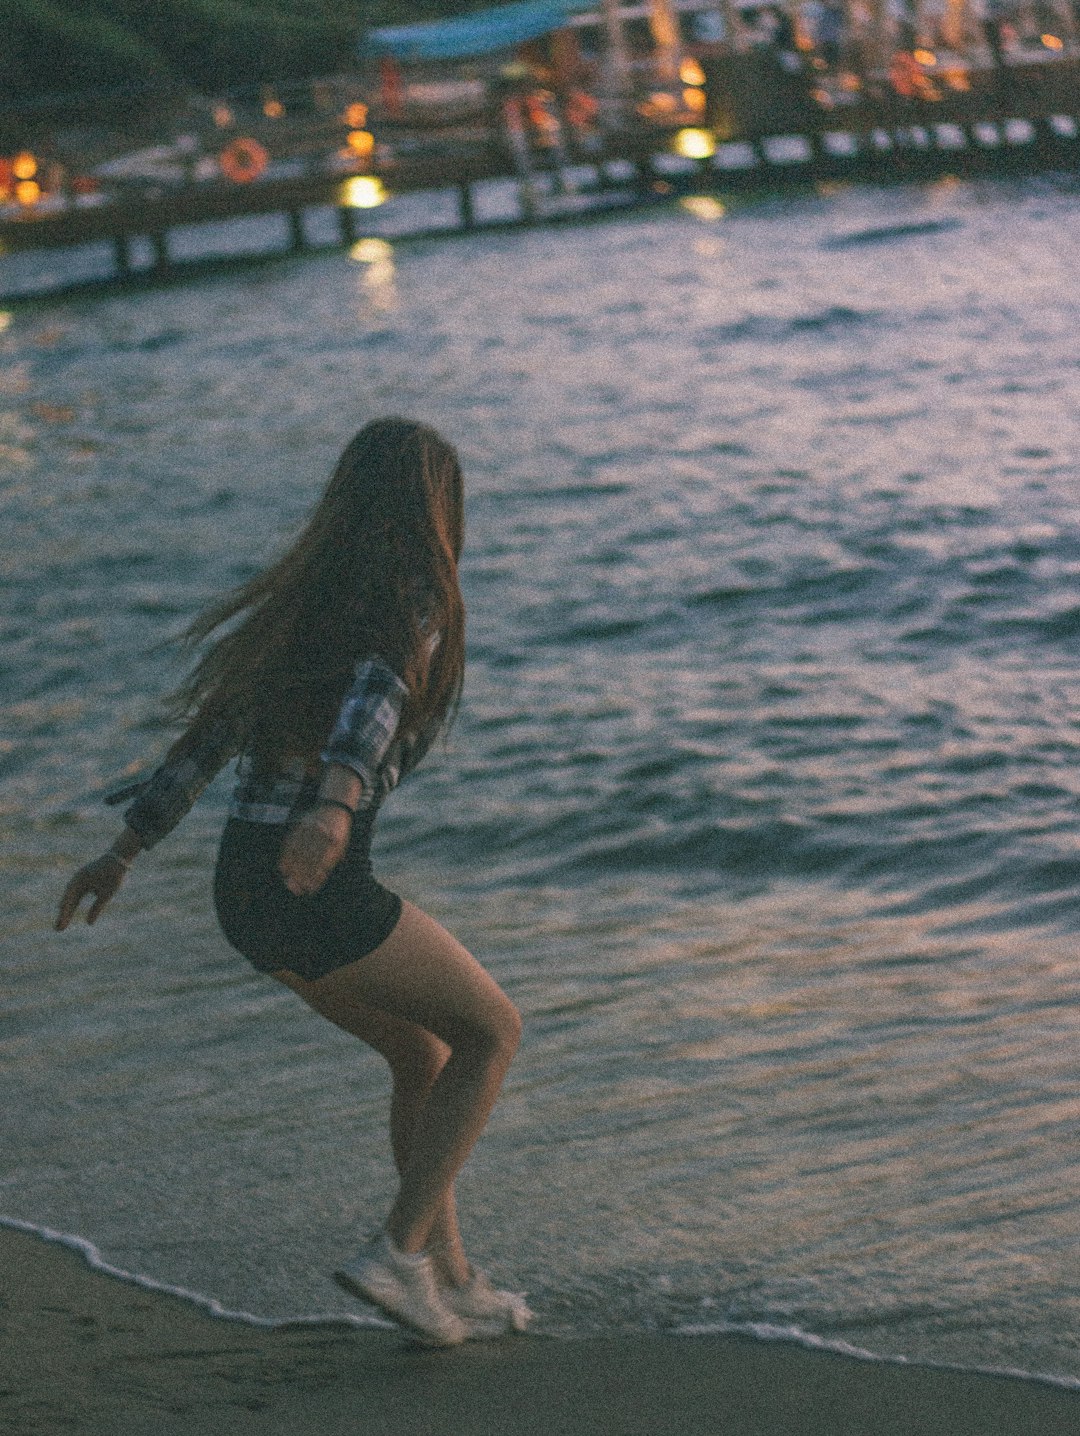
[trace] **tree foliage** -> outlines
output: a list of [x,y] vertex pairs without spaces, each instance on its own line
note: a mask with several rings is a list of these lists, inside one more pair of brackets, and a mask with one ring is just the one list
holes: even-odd
[[488,0],[0,0],[0,106],[24,105],[49,95],[76,94],[125,86],[164,85],[214,93],[254,84],[337,73],[355,64],[359,40],[367,26],[407,23],[480,9]]

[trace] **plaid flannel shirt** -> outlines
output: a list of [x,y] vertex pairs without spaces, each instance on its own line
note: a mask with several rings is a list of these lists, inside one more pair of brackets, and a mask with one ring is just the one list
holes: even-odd
[[[405,683],[380,658],[367,658],[358,663],[352,683],[320,757],[323,764],[346,766],[359,776],[363,785],[358,807],[376,808],[406,773],[418,764],[434,735],[420,736],[399,732],[400,717],[407,690]],[[240,745],[230,724],[214,722],[192,750],[164,761],[149,778],[110,793],[104,801],[113,805],[134,798],[124,815],[126,823],[149,849],[177,825],[222,767],[239,752]],[[301,758],[270,774],[259,770],[250,753],[240,755],[236,785],[229,806],[229,815],[251,822],[282,824],[315,801],[321,777]]]

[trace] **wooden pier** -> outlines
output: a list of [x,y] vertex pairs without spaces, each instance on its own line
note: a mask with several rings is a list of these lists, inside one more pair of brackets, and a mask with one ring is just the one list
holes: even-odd
[[[899,101],[853,106],[845,111],[793,116],[799,125],[758,124],[721,141],[714,130],[639,124],[608,134],[588,150],[556,153],[508,143],[506,134],[477,143],[397,153],[381,146],[375,160],[348,173],[309,170],[303,174],[235,183],[220,178],[124,187],[92,204],[74,198],[62,207],[35,206],[0,220],[0,294],[6,302],[108,283],[159,282],[236,256],[215,255],[209,239],[199,260],[178,258],[171,235],[177,229],[260,215],[284,215],[282,254],[326,246],[325,228],[316,246],[305,215],[316,207],[334,212],[333,243],[348,247],[367,235],[430,236],[533,224],[567,222],[684,195],[768,191],[842,181],[874,183],[1080,170],[1080,66],[1062,64],[1053,75],[1017,76],[999,104],[988,105],[986,95],[958,95],[938,104]],[[27,250],[60,249],[105,243],[112,247],[112,273],[73,284],[52,284],[32,293],[9,289],[3,257]],[[350,202],[350,188],[358,179],[378,186],[390,197],[427,191],[455,192],[452,220],[401,231]],[[477,188],[493,181],[510,181],[517,189],[516,213],[484,219]]]

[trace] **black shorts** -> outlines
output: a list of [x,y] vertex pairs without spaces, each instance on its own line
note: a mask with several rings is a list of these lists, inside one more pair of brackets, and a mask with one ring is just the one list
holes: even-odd
[[376,881],[371,871],[370,846],[374,812],[357,814],[347,852],[316,894],[298,897],[290,892],[276,869],[286,826],[229,819],[222,835],[214,882],[215,906],[220,926],[228,941],[259,970],[269,973],[285,967],[310,982],[373,951],[391,934],[401,914],[402,900]]

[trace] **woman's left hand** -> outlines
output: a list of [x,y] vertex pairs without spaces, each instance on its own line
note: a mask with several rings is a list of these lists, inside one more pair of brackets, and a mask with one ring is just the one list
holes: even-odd
[[298,896],[309,896],[318,891],[346,852],[351,828],[351,818],[342,808],[318,808],[307,814],[290,829],[284,840],[278,865],[279,871],[289,891]]
[[79,869],[68,883],[61,900],[55,924],[56,930],[63,931],[69,925],[83,898],[90,894],[94,896],[94,901],[87,913],[87,923],[93,924],[120,887],[127,869],[125,862],[114,853],[106,853]]

